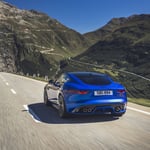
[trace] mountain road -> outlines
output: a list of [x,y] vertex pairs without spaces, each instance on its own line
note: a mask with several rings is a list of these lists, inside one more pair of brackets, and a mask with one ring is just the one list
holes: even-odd
[[113,118],[113,117],[104,115],[100,116],[77,116],[65,119],[60,118],[57,111],[54,108],[45,106],[43,102],[43,90],[46,83],[21,76],[1,72],[0,75],[0,150],[136,150],[150,150],[150,108],[137,105],[136,104],[128,103],[128,108],[126,114],[119,118]]

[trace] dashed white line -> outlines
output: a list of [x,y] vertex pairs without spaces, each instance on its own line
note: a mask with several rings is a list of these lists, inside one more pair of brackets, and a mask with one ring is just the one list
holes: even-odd
[[13,94],[17,94],[15,90],[14,89],[10,89]]
[[6,82],[6,85],[9,86],[9,84],[10,83]]
[[148,112],[138,109],[131,107],[127,106],[127,110],[128,109],[138,112],[148,115],[150,115],[150,112]]
[[23,106],[25,109],[36,123],[41,123],[41,121],[39,117],[33,112],[34,111],[27,106],[29,105],[23,105]]

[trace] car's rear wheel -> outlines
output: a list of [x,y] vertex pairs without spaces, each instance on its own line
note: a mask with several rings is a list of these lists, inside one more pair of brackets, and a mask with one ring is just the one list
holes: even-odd
[[44,104],[48,106],[52,105],[51,104],[48,100],[48,98],[46,90],[44,88]]
[[59,116],[62,118],[66,118],[68,115],[66,111],[66,108],[64,99],[60,94],[59,99]]

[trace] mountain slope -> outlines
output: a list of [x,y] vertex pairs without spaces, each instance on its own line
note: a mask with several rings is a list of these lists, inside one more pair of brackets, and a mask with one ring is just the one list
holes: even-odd
[[59,61],[67,57],[74,56],[85,50],[88,46],[88,42],[86,40],[82,35],[75,31],[66,27],[60,23],[56,20],[51,18],[45,14],[32,10],[29,11],[17,9],[17,8],[7,3],[0,1],[0,60],[0,71],[4,71],[15,72],[21,71],[25,73],[27,72],[31,73],[35,73],[39,72],[42,74],[48,74],[50,69],[54,69]]
[[[88,40],[92,42],[97,42],[88,49],[88,50],[77,57],[75,59],[82,62],[86,62],[90,64],[94,64],[104,69],[96,69],[96,67],[89,66],[85,67],[85,65],[80,65],[80,70],[88,70],[104,72],[111,75],[114,79],[122,83],[127,88],[129,96],[137,97],[141,98],[142,97],[150,99],[150,82],[136,76],[124,72],[116,71],[119,70],[132,72],[150,79],[150,22],[150,15],[135,15],[127,18],[123,18],[113,19],[105,26],[103,28],[96,31],[92,33],[88,33],[85,35]],[[71,67],[74,68],[74,67],[71,63]],[[78,69],[79,67],[77,67],[74,69]],[[98,42],[95,41],[98,40]]]
[[78,57],[81,60],[88,62],[90,61],[95,63],[96,64],[113,66],[115,68],[119,68],[124,69],[138,73],[148,77],[150,77],[150,70],[148,69],[150,66],[149,59],[150,61],[150,15],[136,15],[128,18],[122,18],[118,19],[113,19],[103,28],[92,33],[86,34],[86,37],[90,38],[95,36],[95,37],[102,32],[106,27],[109,32],[109,33],[104,35],[103,37],[99,36],[99,41],[88,49],[88,50]]

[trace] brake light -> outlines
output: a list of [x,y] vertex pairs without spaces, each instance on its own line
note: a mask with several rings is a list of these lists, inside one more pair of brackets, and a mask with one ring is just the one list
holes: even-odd
[[82,94],[87,94],[89,92],[87,91],[80,91],[77,93]]
[[124,94],[125,93],[126,93],[125,89],[119,89],[118,91],[117,89],[117,94],[118,92],[119,96],[123,96]]
[[66,93],[71,94],[79,94],[84,95],[88,93],[88,91],[86,90],[77,90],[71,89],[69,90],[65,90]]

